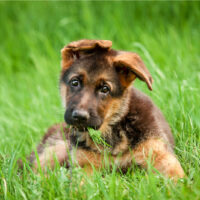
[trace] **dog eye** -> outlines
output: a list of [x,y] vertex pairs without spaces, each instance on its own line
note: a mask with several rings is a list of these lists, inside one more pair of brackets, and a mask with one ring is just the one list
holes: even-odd
[[80,84],[79,80],[75,79],[71,81],[70,85],[73,87],[78,87]]
[[100,90],[100,92],[106,94],[110,91],[109,87],[104,85]]

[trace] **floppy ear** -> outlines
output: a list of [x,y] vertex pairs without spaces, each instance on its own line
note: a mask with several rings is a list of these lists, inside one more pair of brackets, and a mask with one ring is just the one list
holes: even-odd
[[137,77],[146,83],[150,91],[151,89],[152,91],[152,86],[153,80],[149,72],[141,59],[137,54],[129,52],[119,52],[114,58],[114,65],[119,75],[120,80],[122,84],[124,87],[128,87],[131,83]]
[[92,40],[82,39],[84,40],[75,41],[70,43],[61,50],[62,58],[62,68],[65,69],[69,68],[76,59],[78,59],[83,56],[90,54],[96,50],[104,50],[106,51],[110,49],[112,45],[112,42],[108,40]]

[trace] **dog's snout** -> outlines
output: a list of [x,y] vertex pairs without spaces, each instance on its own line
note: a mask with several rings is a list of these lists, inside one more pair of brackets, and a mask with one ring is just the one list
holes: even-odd
[[81,121],[87,121],[89,118],[89,113],[87,111],[83,110],[74,110],[72,113],[72,117],[74,120]]

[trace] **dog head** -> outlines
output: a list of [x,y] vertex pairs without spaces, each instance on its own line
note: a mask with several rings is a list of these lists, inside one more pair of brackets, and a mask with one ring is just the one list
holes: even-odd
[[146,82],[147,85],[150,90],[152,89],[152,78],[141,59],[137,54],[129,52],[111,50],[112,42],[107,40],[81,40],[70,43],[61,50],[62,56],[62,66],[60,82],[60,90],[63,103],[66,109],[64,118],[67,123],[76,127],[80,130],[89,127],[99,129],[105,121],[116,121],[125,111],[127,106],[128,92],[128,88],[136,77]]

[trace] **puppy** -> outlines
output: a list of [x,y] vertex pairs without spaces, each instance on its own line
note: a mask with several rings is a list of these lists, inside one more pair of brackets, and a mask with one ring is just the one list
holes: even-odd
[[[161,112],[146,95],[136,89],[132,85],[133,81],[138,78],[146,83],[148,88],[152,91],[152,77],[139,56],[135,53],[123,51],[111,50],[112,42],[107,40],[79,40],[69,44],[62,49],[62,68],[60,76],[60,92],[65,111],[64,118],[66,123],[58,124],[51,127],[47,132],[37,150],[39,162],[36,159],[34,151],[29,158],[35,170],[39,165],[43,169],[47,166],[53,168],[55,164],[55,157],[61,165],[69,166],[69,156],[73,164],[82,167],[90,174],[94,166],[97,170],[112,164],[123,170],[127,170],[134,163],[144,168],[147,168],[147,160],[150,160],[155,169],[167,177],[171,177],[176,179],[184,177],[184,173],[182,168],[173,151],[174,142],[172,134],[169,126]],[[95,144],[88,132],[88,127],[101,131],[101,136],[109,146],[99,145]],[[108,157],[108,161],[106,164],[104,157],[106,151]]]

